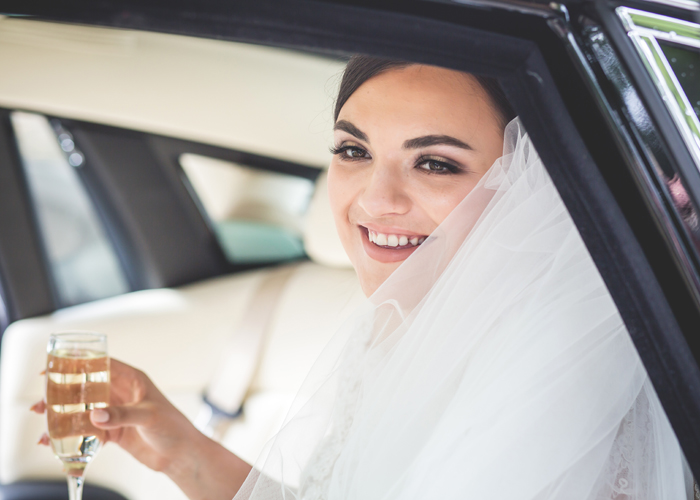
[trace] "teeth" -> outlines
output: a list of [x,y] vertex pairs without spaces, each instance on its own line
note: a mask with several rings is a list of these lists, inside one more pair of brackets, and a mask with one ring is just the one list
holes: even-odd
[[416,246],[424,242],[426,238],[424,237],[409,237],[405,235],[400,235],[379,233],[369,230],[368,233],[369,240],[379,246],[398,247],[402,247],[406,246],[410,243],[412,246]]

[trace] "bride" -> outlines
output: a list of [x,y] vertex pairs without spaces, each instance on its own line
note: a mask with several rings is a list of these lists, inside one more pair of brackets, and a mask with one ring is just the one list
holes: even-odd
[[151,468],[164,472],[192,499],[414,499],[681,499],[689,494],[680,447],[620,317],[574,225],[528,137],[494,80],[435,67],[356,56],[347,65],[336,104],[333,156],[328,175],[329,194],[336,227],[368,300],[336,334],[307,378],[280,433],[269,443],[254,468],[196,430],[142,372],[114,360],[112,366],[112,407],[91,412],[92,423],[108,431],[108,437]]

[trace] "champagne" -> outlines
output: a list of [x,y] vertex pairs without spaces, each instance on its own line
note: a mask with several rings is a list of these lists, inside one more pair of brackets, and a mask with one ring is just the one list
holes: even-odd
[[51,445],[55,455],[63,462],[68,474],[74,476],[82,476],[84,469],[100,448],[104,440],[105,431],[96,428],[90,421],[90,410],[108,407],[110,386],[109,359],[104,352],[97,352],[87,349],[56,349],[49,352],[46,372],[47,378],[46,392],[48,428]]

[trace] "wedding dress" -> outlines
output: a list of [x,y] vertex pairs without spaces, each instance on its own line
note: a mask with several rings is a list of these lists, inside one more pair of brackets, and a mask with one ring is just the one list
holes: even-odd
[[337,333],[311,371],[281,431],[268,445],[236,499],[362,500],[463,499],[677,500],[686,497],[683,457],[676,438],[616,308],[573,223],[525,131],[516,118],[505,130],[504,154],[436,231],[406,260]]

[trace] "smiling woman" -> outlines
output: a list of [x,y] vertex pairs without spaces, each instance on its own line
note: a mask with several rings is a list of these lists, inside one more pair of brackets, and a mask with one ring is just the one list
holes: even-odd
[[364,291],[368,296],[423,242],[470,191],[502,153],[504,127],[515,115],[495,82],[455,71],[355,55],[348,64],[339,92],[336,109],[334,157],[329,170],[329,194],[337,228],[344,246],[357,272]]
[[[286,423],[235,498],[243,500],[416,499],[435,498],[566,499],[587,500],[682,498],[685,493],[683,459],[678,444],[620,317],[570,217],[518,118],[507,124],[489,92],[473,76],[436,67],[356,57],[350,62],[339,95],[351,81],[355,89],[337,110],[334,152],[328,179],[330,200],[339,233],[369,300],[340,330],[311,372]],[[362,80],[351,76],[362,66],[386,67]]]

